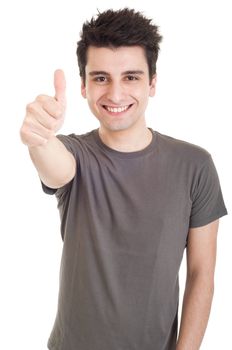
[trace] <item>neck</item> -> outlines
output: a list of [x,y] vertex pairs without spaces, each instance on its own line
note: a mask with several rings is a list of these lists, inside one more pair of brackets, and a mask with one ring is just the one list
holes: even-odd
[[104,144],[113,149],[122,152],[132,152],[139,151],[147,147],[151,143],[152,137],[152,132],[145,126],[136,130],[121,130],[117,131],[107,130],[101,127],[99,129],[99,136]]

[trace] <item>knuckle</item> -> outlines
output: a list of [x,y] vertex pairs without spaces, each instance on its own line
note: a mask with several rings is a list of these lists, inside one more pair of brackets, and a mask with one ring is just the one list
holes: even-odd
[[47,127],[49,131],[53,131],[56,127],[56,123],[57,122],[50,120]]
[[34,112],[35,110],[35,103],[33,102],[28,104],[27,103],[26,110],[29,112]]
[[48,96],[41,94],[36,97],[36,101],[42,103],[46,101],[47,101],[48,97]]
[[29,117],[26,116],[24,119],[24,120],[20,129],[20,133],[25,131],[27,128],[29,124],[29,119],[28,121]]
[[34,118],[32,111],[29,111],[28,115],[27,113],[24,119],[22,127],[23,129],[27,129],[31,127],[30,126],[33,124]]
[[23,125],[20,129],[20,136],[21,138],[24,137],[25,133],[25,126]]
[[63,111],[59,108],[57,108],[54,112],[54,116],[59,119],[60,118],[62,117]]
[[24,143],[28,141],[30,134],[25,126],[22,126],[21,130],[20,128],[20,137],[21,139]]
[[50,105],[51,110],[51,114],[56,118],[60,118],[63,112],[61,106],[56,101],[52,101],[52,103]]

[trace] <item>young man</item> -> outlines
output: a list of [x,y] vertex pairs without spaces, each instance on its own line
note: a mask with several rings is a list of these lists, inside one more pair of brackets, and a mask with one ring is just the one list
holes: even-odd
[[[156,77],[156,65],[161,37],[158,32],[158,27],[140,13],[127,9],[117,11],[105,11],[84,24],[81,39],[78,43],[77,53],[82,83],[82,96],[87,99],[90,109],[100,124],[99,128],[83,135],[55,136],[63,123],[65,108],[65,79],[62,70],[55,71],[55,98],[41,95],[27,106],[27,113],[21,129],[21,139],[29,148],[31,157],[38,171],[45,193],[56,194],[61,218],[61,232],[64,243],[61,266],[59,300],[56,319],[48,344],[50,350],[198,350],[207,325],[213,295],[217,232],[219,218],[227,213],[223,200],[218,177],[210,154],[202,148],[161,134],[146,126],[145,113],[149,97],[155,95]],[[179,295],[178,274],[185,247],[187,254],[187,276],[180,330],[177,340],[178,303]]]

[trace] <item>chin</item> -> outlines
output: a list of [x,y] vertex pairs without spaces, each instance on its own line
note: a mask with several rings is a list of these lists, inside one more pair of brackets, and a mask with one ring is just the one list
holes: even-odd
[[105,123],[101,123],[100,121],[101,128],[105,129],[112,132],[123,131],[129,130],[129,129],[133,127],[133,123],[129,122],[125,123],[127,122],[121,123],[123,122],[113,123],[109,123],[111,124]]

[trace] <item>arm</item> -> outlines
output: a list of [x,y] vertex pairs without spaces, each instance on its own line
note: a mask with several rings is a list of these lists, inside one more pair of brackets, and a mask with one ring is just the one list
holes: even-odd
[[29,147],[30,156],[38,172],[40,178],[45,185],[51,188],[59,188],[71,181],[75,174],[76,170],[76,162],[74,157],[66,148],[63,144],[56,136],[51,138],[43,145],[35,147]]
[[28,147],[31,158],[35,166],[42,181],[49,187],[54,188],[58,188],[63,186],[70,181],[74,177],[76,169],[76,162],[73,156],[66,148],[60,140],[55,136],[55,132],[59,130],[63,122],[66,107],[65,90],[66,85],[65,80],[64,73],[59,70],[55,72],[54,80],[55,92],[55,97],[52,97],[44,95],[39,95],[34,102],[27,105],[27,112],[22,126],[20,131],[21,139]]
[[188,238],[187,255],[187,274],[180,327],[176,350],[199,350],[208,322],[214,290],[214,275],[216,259],[216,254],[217,236],[219,220],[215,221],[202,227],[194,228],[190,229]]

